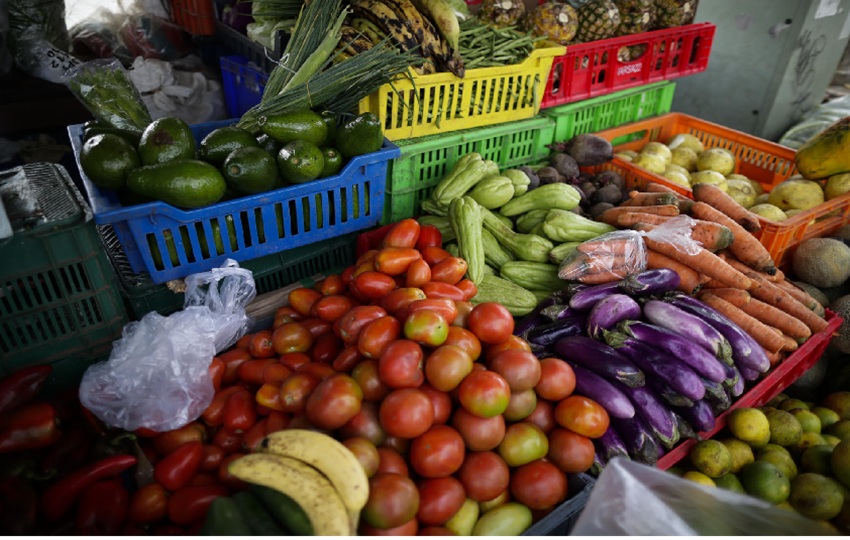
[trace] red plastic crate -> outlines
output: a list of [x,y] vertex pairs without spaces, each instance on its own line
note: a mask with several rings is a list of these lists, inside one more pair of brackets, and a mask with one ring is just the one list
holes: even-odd
[[[633,87],[672,79],[701,72],[707,68],[711,48],[716,28],[713,23],[705,22],[568,46],[566,54],[555,58],[550,72],[542,102],[541,108],[552,107],[607,94]],[[644,46],[645,50],[639,57],[626,61],[620,60],[618,53],[626,47]]]
[[[813,335],[752,388],[741,396],[731,407],[716,418],[715,427],[711,430],[698,433],[699,440],[707,439],[719,432],[726,426],[728,416],[733,409],[748,407],[761,407],[789,386],[816,363],[828,346],[834,334],[843,323],[843,319],[832,311],[826,310],[826,318],[829,324],[824,330]],[[695,439],[688,439],[678,445],[658,460],[656,467],[665,471],[688,455],[689,451],[699,441]]]
[[215,29],[216,17],[213,0],[171,0],[172,19],[177,24],[182,27],[191,34],[207,36],[215,34]]

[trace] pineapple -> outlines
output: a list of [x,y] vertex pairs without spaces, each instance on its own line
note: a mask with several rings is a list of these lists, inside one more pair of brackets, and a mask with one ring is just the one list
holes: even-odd
[[654,26],[655,30],[680,26],[692,23],[697,9],[698,0],[654,0],[656,15]]
[[478,16],[480,20],[496,27],[514,26],[518,23],[525,13],[525,5],[522,0],[483,0]]
[[597,0],[584,5],[577,11],[579,20],[576,38],[576,42],[589,42],[609,38],[615,35],[621,22],[619,11],[613,0]]
[[572,41],[576,34],[578,26],[578,16],[575,9],[569,5],[555,0],[548,0],[527,13],[524,22],[525,29],[536,36],[548,36],[549,40],[565,45]]
[[648,31],[652,28],[655,11],[655,7],[654,0],[614,0],[614,3],[618,9],[620,16],[621,22],[616,33],[617,36],[631,35]]

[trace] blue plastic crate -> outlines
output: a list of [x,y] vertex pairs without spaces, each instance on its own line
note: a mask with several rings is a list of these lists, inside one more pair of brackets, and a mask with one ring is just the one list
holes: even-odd
[[[386,139],[380,151],[352,158],[337,176],[217,203],[204,208],[184,210],[160,201],[125,207],[119,201],[115,192],[98,188],[83,173],[79,163],[83,125],[68,126],[69,136],[96,224],[112,224],[134,273],[148,273],[155,284],[218,267],[227,258],[243,261],[321,241],[374,226],[381,222],[388,162],[400,155],[400,149]],[[235,119],[191,126],[198,142],[214,129],[232,124]]]
[[220,63],[223,87],[228,113],[233,118],[241,117],[248,110],[259,103],[269,76],[252,64],[245,57],[233,55],[235,56],[221,56]]

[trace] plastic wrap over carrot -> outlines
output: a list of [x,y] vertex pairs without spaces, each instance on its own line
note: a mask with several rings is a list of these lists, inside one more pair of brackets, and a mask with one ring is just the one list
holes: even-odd
[[597,284],[620,280],[632,274],[640,273],[646,269],[646,249],[640,232],[628,230],[618,230],[601,235],[581,243],[572,254],[565,259],[559,267],[559,277],[566,280],[575,280],[591,284]]

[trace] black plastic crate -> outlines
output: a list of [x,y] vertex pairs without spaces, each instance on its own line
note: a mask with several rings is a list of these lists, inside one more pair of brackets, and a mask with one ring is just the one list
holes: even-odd
[[216,21],[216,37],[234,53],[244,57],[250,62],[266,73],[270,73],[280,59],[288,41],[290,34],[279,30],[275,34],[275,48],[271,50],[267,49],[262,45],[251,40],[243,34],[220,21]]

